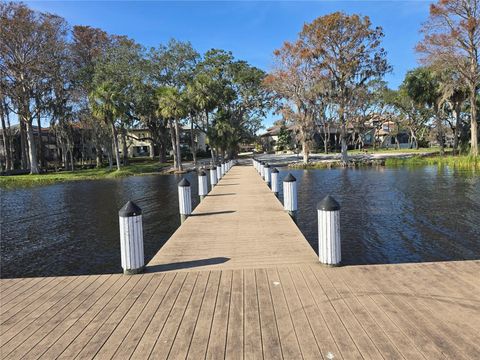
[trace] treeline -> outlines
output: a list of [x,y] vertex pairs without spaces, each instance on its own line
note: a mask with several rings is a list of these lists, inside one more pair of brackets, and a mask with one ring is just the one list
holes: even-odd
[[34,126],[41,127],[41,119],[47,119],[54,130],[64,165],[73,169],[74,129],[84,129],[95,149],[97,166],[101,166],[105,156],[111,166],[115,163],[118,169],[128,162],[127,147],[128,129],[135,127],[148,128],[150,136],[141,140],[151,141],[159,150],[159,161],[164,162],[170,148],[173,152],[175,168],[182,170],[180,144],[181,126],[190,125],[192,137],[190,147],[195,161],[196,147],[193,130],[205,133],[213,156],[233,156],[241,142],[252,140],[261,125],[261,119],[269,109],[270,99],[268,90],[262,86],[265,76],[263,71],[233,57],[232,53],[214,48],[201,56],[190,43],[173,40],[154,48],[147,49],[126,36],[113,35],[89,26],[69,26],[64,19],[56,15],[34,11],[21,3],[0,3],[0,112],[7,170],[13,168],[10,123],[12,116],[19,118],[21,137],[21,167],[37,174],[46,165],[41,155],[42,139],[40,132],[35,137]]
[[362,144],[364,134],[371,130],[372,119],[394,122],[396,130],[408,130],[413,147],[418,147],[419,140],[433,133],[443,153],[445,146],[445,132],[450,129],[454,137],[454,151],[469,151],[474,158],[478,156],[478,117],[480,72],[479,63],[480,37],[480,0],[441,0],[436,4],[432,4],[429,17],[421,29],[423,38],[416,48],[423,66],[409,72],[398,90],[389,90],[382,78],[392,70],[387,60],[387,55],[382,46],[383,28],[373,26],[369,18],[337,12],[318,18],[309,24],[305,24],[296,41],[286,43],[275,52],[275,67],[265,80],[266,87],[275,93],[277,101],[277,110],[287,122],[295,125],[297,136],[303,150],[304,162],[307,162],[313,138],[317,133],[323,136],[326,152],[331,127],[339,128],[343,163],[348,161],[347,149],[349,144]]

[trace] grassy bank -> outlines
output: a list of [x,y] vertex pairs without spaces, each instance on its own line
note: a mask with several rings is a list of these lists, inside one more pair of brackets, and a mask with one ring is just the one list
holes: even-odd
[[408,158],[390,158],[385,160],[385,166],[389,167],[410,166],[423,166],[428,165],[447,166],[458,169],[473,170],[473,169],[480,170],[480,159],[469,156],[459,156],[448,155],[444,156],[429,156],[425,157],[415,156]]
[[136,175],[158,173],[171,165],[166,163],[160,163],[157,161],[145,161],[143,162],[137,162],[127,166],[123,167],[118,171],[105,168],[55,172],[35,175],[24,175],[2,176],[0,178],[0,188],[12,188],[51,184],[61,182],[84,180],[91,180],[115,178]]

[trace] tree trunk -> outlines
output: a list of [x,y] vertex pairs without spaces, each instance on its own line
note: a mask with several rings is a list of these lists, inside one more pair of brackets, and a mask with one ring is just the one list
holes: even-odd
[[178,167],[177,151],[176,142],[176,132],[171,119],[169,121],[170,127],[169,125],[170,131],[170,135],[172,147],[173,158],[174,164],[174,168],[177,169]]
[[341,132],[341,160],[343,165],[346,166],[348,162],[348,154],[347,149],[348,151],[347,142],[347,137],[346,126],[344,121],[342,121]]
[[118,135],[117,130],[115,126],[114,121],[111,121],[112,134],[113,138],[113,143],[115,154],[117,171],[121,169],[120,162],[120,157],[118,139]]
[[179,124],[177,119],[175,119],[175,129],[176,143],[177,159],[178,167],[178,171],[183,171],[181,155],[180,140],[180,131]]
[[150,140],[149,145],[149,155],[150,159],[152,159],[153,160],[155,156],[154,145],[154,144],[153,140]]
[[165,141],[162,136],[158,143],[159,149],[159,162],[162,163],[166,163],[167,159],[166,158],[166,146]]
[[113,166],[113,162],[112,151],[108,151],[107,155],[108,153],[109,169],[110,170],[112,170]]
[[5,113],[3,104],[0,104],[0,114],[2,129],[2,133],[3,143],[5,154],[5,168],[8,172],[8,170],[12,170],[12,159],[10,149],[10,136],[9,131],[10,129],[7,130],[5,122],[6,112]]
[[100,147],[98,146],[96,146],[96,167],[99,168],[102,166],[102,151]]
[[302,150],[303,160],[303,164],[308,164],[309,158],[309,152],[308,145],[306,140],[302,140]]
[[75,169],[74,165],[73,150],[71,150],[69,151],[70,157],[70,167],[71,171],[74,171]]
[[457,102],[455,105],[455,109],[454,109],[456,121],[454,132],[453,155],[457,155],[458,153],[459,139],[459,134],[460,136],[462,126],[461,115],[461,103]]
[[122,126],[121,130],[122,142],[122,150],[123,164],[124,166],[128,165],[128,150],[127,143],[126,138],[127,140],[126,133],[126,129]]
[[470,102],[471,124],[471,145],[470,154],[474,157],[478,157],[478,128],[477,115],[476,92],[476,86],[471,86],[470,93]]
[[39,170],[38,166],[36,148],[35,141],[31,119],[27,120],[27,119],[28,118],[24,117],[23,121],[25,121],[27,130],[27,140],[29,149],[28,149],[30,165],[30,174],[39,174]]
[[37,112],[36,116],[38,132],[38,137],[37,135],[38,140],[37,145],[37,149],[38,161],[40,168],[44,167],[44,159],[42,141],[41,120],[41,114],[39,109],[40,105],[40,103],[37,99],[36,102]]
[[193,121],[193,117],[191,120],[191,149],[192,157],[194,165],[195,167],[197,164],[196,148],[194,131]]
[[28,147],[26,135],[26,125],[24,121],[20,120],[20,140],[21,154],[20,159],[21,157],[21,167],[24,171],[25,170],[29,168],[29,162],[27,154],[28,150],[27,151]]

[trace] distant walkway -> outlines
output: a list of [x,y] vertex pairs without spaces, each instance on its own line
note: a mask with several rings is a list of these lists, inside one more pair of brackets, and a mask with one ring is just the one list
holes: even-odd
[[196,270],[207,268],[235,269],[295,264],[317,264],[317,256],[289,215],[284,212],[283,206],[256,172],[251,166],[235,166],[225,175],[209,194],[204,201],[199,204],[192,214],[147,265],[156,271],[169,269]]
[[319,264],[314,253],[299,230],[251,167],[236,166],[222,180],[151,261],[145,274],[129,276],[120,274],[0,280],[0,358],[5,359],[193,359],[346,359],[480,359],[480,261],[365,266],[325,267]]

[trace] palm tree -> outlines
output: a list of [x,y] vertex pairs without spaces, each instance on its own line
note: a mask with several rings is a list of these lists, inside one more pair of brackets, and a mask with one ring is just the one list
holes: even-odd
[[105,123],[106,125],[111,127],[113,143],[114,143],[114,148],[116,159],[117,170],[120,170],[120,159],[118,139],[118,135],[115,123],[116,118],[122,113],[122,105],[119,100],[120,96],[113,85],[107,82],[103,82],[90,93],[89,97],[93,115]]
[[164,87],[159,89],[157,93],[158,99],[158,114],[163,117],[169,119],[172,147],[174,150],[174,165],[178,171],[182,171],[181,153],[180,146],[180,136],[179,121],[187,116],[187,109],[185,100],[183,94],[175,88],[171,87]]

